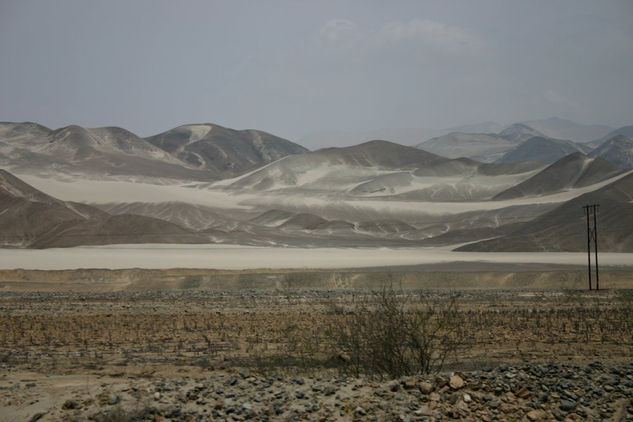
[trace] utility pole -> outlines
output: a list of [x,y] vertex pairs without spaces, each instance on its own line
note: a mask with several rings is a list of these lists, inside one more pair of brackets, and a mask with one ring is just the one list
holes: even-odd
[[[597,215],[599,207],[599,204],[588,204],[583,207],[586,213],[587,231],[587,242],[588,264],[588,276],[589,290],[592,290],[591,269],[591,245],[593,242],[595,254],[596,289],[599,290],[599,278],[598,255],[597,228]],[[593,215],[593,222],[590,217]]]

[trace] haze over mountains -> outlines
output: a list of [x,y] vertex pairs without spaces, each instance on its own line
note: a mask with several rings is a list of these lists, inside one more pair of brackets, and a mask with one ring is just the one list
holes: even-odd
[[[407,145],[416,145],[427,140],[456,132],[468,133],[497,134],[512,125],[490,121],[485,122],[463,125],[440,129],[434,128],[391,128],[369,131],[322,131],[304,136],[299,140],[300,144],[318,147],[341,146],[353,145],[377,139],[383,139]],[[556,117],[546,119],[525,121],[521,123],[549,137],[560,139],[571,139],[577,142],[589,142],[605,136],[615,128],[603,125],[587,125]]]
[[38,124],[28,123],[0,123],[0,165],[7,168],[43,172],[79,173],[94,176],[140,176],[156,178],[202,180],[214,180],[242,173],[290,154],[305,152],[305,148],[284,139],[256,130],[237,131],[210,124],[187,125],[144,139],[122,128],[110,127],[87,129],[72,125],[54,131]]
[[[554,118],[541,121],[518,123],[503,127],[489,122],[472,128],[490,132],[467,132],[468,128],[436,137],[413,147],[384,140],[374,140],[347,147],[332,147],[311,152],[298,144],[261,131],[229,129],[209,123],[185,125],[143,139],[124,129],[114,127],[90,129],[73,126],[53,130],[34,123],[0,123],[0,165],[7,170],[0,173],[0,243],[5,247],[56,247],[125,243],[214,243],[285,246],[430,246],[469,244],[463,250],[584,250],[584,244],[575,242],[584,229],[578,203],[599,200],[606,224],[602,250],[633,251],[633,226],[617,221],[631,211],[633,146],[628,127],[617,130],[598,125],[586,126]],[[553,135],[584,133],[584,138],[559,139]],[[529,229],[538,222],[543,232]],[[589,134],[601,136],[588,143]]]

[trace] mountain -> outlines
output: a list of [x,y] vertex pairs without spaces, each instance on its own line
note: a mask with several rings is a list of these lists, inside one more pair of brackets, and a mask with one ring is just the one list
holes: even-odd
[[15,171],[31,173],[59,173],[87,175],[91,177],[114,176],[139,176],[151,178],[208,181],[236,176],[291,154],[307,152],[305,148],[286,140],[264,132],[253,130],[234,130],[208,124],[182,126],[145,139],[119,127],[108,127],[88,129],[73,125],[54,130],[30,122],[22,123],[0,123],[0,164]]
[[619,167],[624,169],[629,168],[633,168],[633,137],[627,137],[623,135],[617,135],[603,143],[589,154],[591,157],[600,157]]
[[128,243],[207,243],[209,238],[194,233],[177,225],[157,219],[133,215],[113,216],[96,208],[83,204],[60,201],[30,186],[8,172],[0,169],[0,246],[5,247],[20,247],[35,248]]
[[266,192],[282,196],[279,200],[284,201],[293,196],[312,196],[327,197],[329,201],[336,201],[342,198],[361,198],[394,199],[410,201],[444,201],[448,202],[489,199],[496,194],[530,177],[539,166],[525,163],[487,164],[464,158],[450,159],[433,154],[426,151],[385,141],[371,141],[356,146],[340,148],[328,148],[304,154],[287,157],[241,177],[220,182],[214,186],[237,193],[253,192],[259,194]]
[[437,136],[450,132],[450,130],[442,130],[427,128],[387,128],[370,131],[321,131],[309,134],[299,139],[299,143],[315,149],[356,145],[376,139],[386,139],[400,144],[409,145]]
[[154,146],[125,129],[114,127],[87,129],[74,125],[54,130],[32,123],[0,123],[0,164],[15,171],[41,173],[78,173],[93,176],[114,176],[129,175],[160,178],[211,180],[209,172],[190,168],[164,151]]
[[605,252],[633,252],[633,246],[633,172],[629,172],[624,176],[604,187],[577,197],[565,203],[527,223],[522,224],[519,229],[501,237],[469,244],[455,250],[462,251],[521,252],[534,251],[562,251],[579,252],[586,251],[586,216],[582,207],[587,204],[600,203],[598,218],[598,240],[599,250]]
[[502,163],[507,162],[534,161],[545,163],[552,163],[566,156],[575,152],[588,152],[592,149],[584,145],[575,143],[571,141],[549,138],[541,136],[534,136],[521,144],[501,157],[498,162]]
[[601,158],[590,158],[580,152],[575,152],[557,161],[537,174],[515,186],[496,195],[493,199],[498,200],[504,200],[522,197],[545,195],[573,188],[585,187],[608,179],[620,173],[621,169]]
[[497,160],[505,153],[515,147],[517,143],[497,134],[491,133],[476,133],[452,132],[452,133],[431,139],[416,145],[417,148],[442,156],[449,158],[454,158],[465,157],[484,162],[491,162]]
[[629,138],[633,138],[633,124],[628,126],[624,126],[614,130],[603,136],[590,142],[589,145],[593,147],[598,147],[607,141],[613,138],[618,135],[621,135]]
[[165,151],[181,161],[194,168],[207,171],[219,178],[232,177],[239,175],[289,155],[305,153],[307,149],[297,144],[262,131],[254,130],[235,130],[212,124],[194,124],[181,126],[153,136],[146,138],[147,142]]
[[499,160],[508,152],[515,148],[519,144],[524,141],[535,136],[544,136],[542,133],[524,124],[516,123],[507,127],[498,133],[477,133],[457,131],[430,139],[426,141],[416,145],[416,147],[435,154],[450,158],[455,158],[464,157],[483,162],[493,162]]
[[337,148],[327,148],[299,155],[287,157],[235,180],[229,187],[235,189],[271,190],[286,187],[302,186],[307,188],[328,189],[337,189],[341,185],[348,185],[354,182],[365,182],[369,177],[385,171],[410,170],[433,167],[449,162],[450,160],[415,148],[384,141],[371,141],[356,146]]
[[522,123],[516,123],[509,126],[500,132],[498,133],[501,137],[513,142],[518,143],[525,141],[535,136],[540,137],[546,136],[544,134],[533,128]]
[[453,127],[440,129],[426,128],[387,128],[368,131],[322,131],[306,135],[298,141],[303,145],[312,146],[316,149],[328,147],[337,147],[361,144],[368,141],[376,139],[384,139],[393,142],[405,145],[411,145],[418,144],[432,138],[442,136],[452,132],[477,133],[496,133],[504,128],[496,122],[484,122],[457,126]]
[[556,117],[546,119],[525,121],[524,124],[542,133],[548,137],[559,139],[569,139],[578,142],[588,142],[604,136],[614,129],[604,125],[587,125]]

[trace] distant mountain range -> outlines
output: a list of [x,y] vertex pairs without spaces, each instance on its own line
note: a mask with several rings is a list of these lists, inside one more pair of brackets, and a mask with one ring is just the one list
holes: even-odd
[[569,120],[553,117],[548,119],[524,121],[522,123],[534,129],[551,138],[572,140],[576,142],[584,143],[593,141],[606,135],[614,129],[604,125],[590,125],[580,124]]
[[306,148],[282,138],[258,130],[234,130],[211,124],[194,124],[181,126],[154,136],[146,138],[147,142],[167,152],[182,162],[197,169],[207,170],[216,177],[233,177],[272,162],[289,155],[307,152]]
[[87,129],[75,125],[53,130],[34,123],[0,123],[0,165],[6,169],[0,172],[0,246],[38,248],[127,243],[215,243],[286,246],[426,246],[465,244],[467,250],[584,250],[584,244],[574,242],[583,229],[579,201],[600,201],[604,226],[604,250],[633,250],[629,221],[633,160],[633,139],[629,136],[632,126],[623,127],[586,144],[552,137],[553,129],[605,131],[605,127],[574,126],[558,119],[520,123],[502,127],[489,122],[474,128],[495,130],[488,133],[456,132],[431,139],[417,148],[382,140],[373,140],[352,146],[326,148],[311,152],[296,143],[257,130],[235,130],[207,123],[186,125],[143,139],[124,129],[114,127]]
[[210,124],[184,126],[144,139],[122,128],[114,127],[87,129],[75,125],[53,130],[37,124],[29,123],[0,123],[0,164],[6,168],[24,171],[78,173],[93,176],[134,176],[171,179],[212,180],[235,176],[276,160],[289,154],[307,152],[305,148],[284,139],[259,131],[251,130],[237,131]]
[[[445,157],[454,158],[464,157],[484,162],[510,162],[533,161],[549,164],[567,155],[577,152],[589,154],[593,157],[600,156],[622,168],[633,167],[633,162],[628,151],[633,153],[633,149],[626,139],[633,137],[633,126],[628,126],[612,131],[603,137],[587,143],[580,143],[565,139],[560,139],[546,135],[524,123],[517,123],[507,127],[498,133],[477,133],[455,132],[428,140],[416,145],[416,147]],[[540,127],[549,127],[554,123],[567,122],[560,119],[549,119],[545,121],[536,121]],[[591,126],[595,130],[588,130],[587,133],[600,133],[608,128],[600,126]],[[618,136],[619,140],[599,149],[597,147]],[[570,129],[568,133],[574,131]]]
[[[307,135],[298,140],[300,144],[310,146],[314,149],[332,146],[344,146],[353,145],[377,139],[384,139],[406,145],[417,145],[428,140],[457,132],[465,133],[496,134],[511,125],[488,121],[484,122],[439,129],[435,128],[389,128],[370,131],[322,131]],[[566,139],[581,143],[593,141],[606,135],[615,128],[603,125],[587,125],[556,117],[518,122],[527,126],[545,136],[560,139]]]
[[556,161],[570,154],[577,152],[587,153],[591,151],[590,147],[570,141],[550,138],[542,136],[535,136],[529,138],[513,149],[502,156],[497,162],[511,162],[534,161],[548,164]]

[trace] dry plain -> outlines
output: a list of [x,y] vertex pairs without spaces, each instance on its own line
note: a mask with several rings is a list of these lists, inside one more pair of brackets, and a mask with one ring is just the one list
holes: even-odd
[[[604,268],[600,275],[601,291],[586,291],[586,272],[580,267],[531,264],[440,263],[426,266],[332,270],[212,270],[202,269],[48,270],[0,270],[0,420],[302,420],[440,420],[449,419],[528,420],[631,419],[630,402],[633,373],[626,372],[633,353],[633,270],[626,267]],[[454,303],[456,313],[450,333],[455,343],[438,373],[397,378],[402,390],[386,378],[350,374],[346,353],[332,336],[333,328],[348,326],[356,313],[375,307],[382,289],[394,289],[399,304],[409,311]],[[528,383],[508,383],[517,374],[531,373],[535,365],[556,365],[555,370],[573,372],[570,394],[576,404],[568,409],[569,397],[548,386],[549,401],[532,403],[539,390]],[[607,375],[612,369],[623,374],[615,385],[595,402],[582,402],[573,379],[588,379],[592,387],[603,388],[584,371],[599,363]],[[482,382],[480,376],[499,372],[500,385]],[[456,389],[447,383],[455,372],[466,384]],[[428,380],[433,391],[424,390]]]

